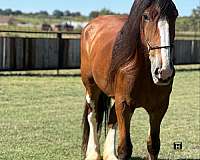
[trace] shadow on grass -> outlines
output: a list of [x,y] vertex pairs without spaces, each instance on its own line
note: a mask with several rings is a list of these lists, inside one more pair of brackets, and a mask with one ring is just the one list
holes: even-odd
[[200,68],[188,69],[185,68],[181,69],[176,69],[177,72],[187,72],[196,71],[200,71]]
[[144,160],[144,158],[138,157],[133,157],[129,160]]
[[22,74],[18,73],[12,73],[8,74],[0,73],[0,76],[7,77],[13,77],[11,76],[16,77],[16,76],[19,77],[80,77],[80,74],[40,74],[32,73],[34,74],[30,73],[20,73]]

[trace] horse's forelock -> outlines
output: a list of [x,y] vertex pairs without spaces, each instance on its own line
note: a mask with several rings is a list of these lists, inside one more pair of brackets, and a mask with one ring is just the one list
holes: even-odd
[[167,15],[170,15],[174,9],[175,11],[176,9],[176,7],[172,0],[157,0],[157,4],[160,10],[160,16],[163,17]]

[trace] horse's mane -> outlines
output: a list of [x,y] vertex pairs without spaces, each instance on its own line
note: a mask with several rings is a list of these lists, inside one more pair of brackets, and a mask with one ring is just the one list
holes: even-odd
[[120,31],[117,36],[113,47],[111,64],[109,72],[109,81],[111,85],[113,81],[114,83],[115,76],[120,67],[121,67],[129,61],[133,55],[137,47],[138,40],[140,32],[140,24],[141,18],[145,9],[150,5],[150,0],[135,0],[131,9],[128,19]]
[[113,48],[112,54],[112,58],[109,73],[109,79],[108,79],[111,85],[114,82],[115,76],[120,68],[125,65],[129,63],[131,59],[133,59],[135,55],[139,40],[140,40],[140,21],[145,9],[147,9],[153,2],[155,6],[157,6],[160,11],[161,16],[167,15],[165,14],[168,13],[172,13],[167,11],[173,8],[172,7],[176,8],[172,0],[135,0],[131,9],[128,19],[118,34],[115,41]]

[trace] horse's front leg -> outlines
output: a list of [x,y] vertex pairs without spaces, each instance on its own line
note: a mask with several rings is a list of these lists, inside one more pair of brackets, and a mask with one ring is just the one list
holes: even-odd
[[162,106],[157,110],[149,113],[150,127],[148,135],[147,144],[148,154],[147,159],[150,160],[156,160],[158,159],[158,155],[160,150],[160,125],[163,118],[167,110],[167,106],[165,107]]
[[133,109],[130,108],[132,107],[125,102],[120,102],[122,103],[116,101],[116,111],[117,119],[119,130],[119,137],[118,154],[118,159],[121,160],[127,160],[131,157],[132,153],[132,147],[130,135],[130,121],[133,113]]

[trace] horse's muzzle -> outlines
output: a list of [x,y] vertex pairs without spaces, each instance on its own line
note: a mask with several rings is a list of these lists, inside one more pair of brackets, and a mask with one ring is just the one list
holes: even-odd
[[167,70],[156,68],[154,75],[155,75],[154,79],[154,83],[157,85],[169,85],[175,75],[175,71],[174,66],[172,69],[168,70]]

